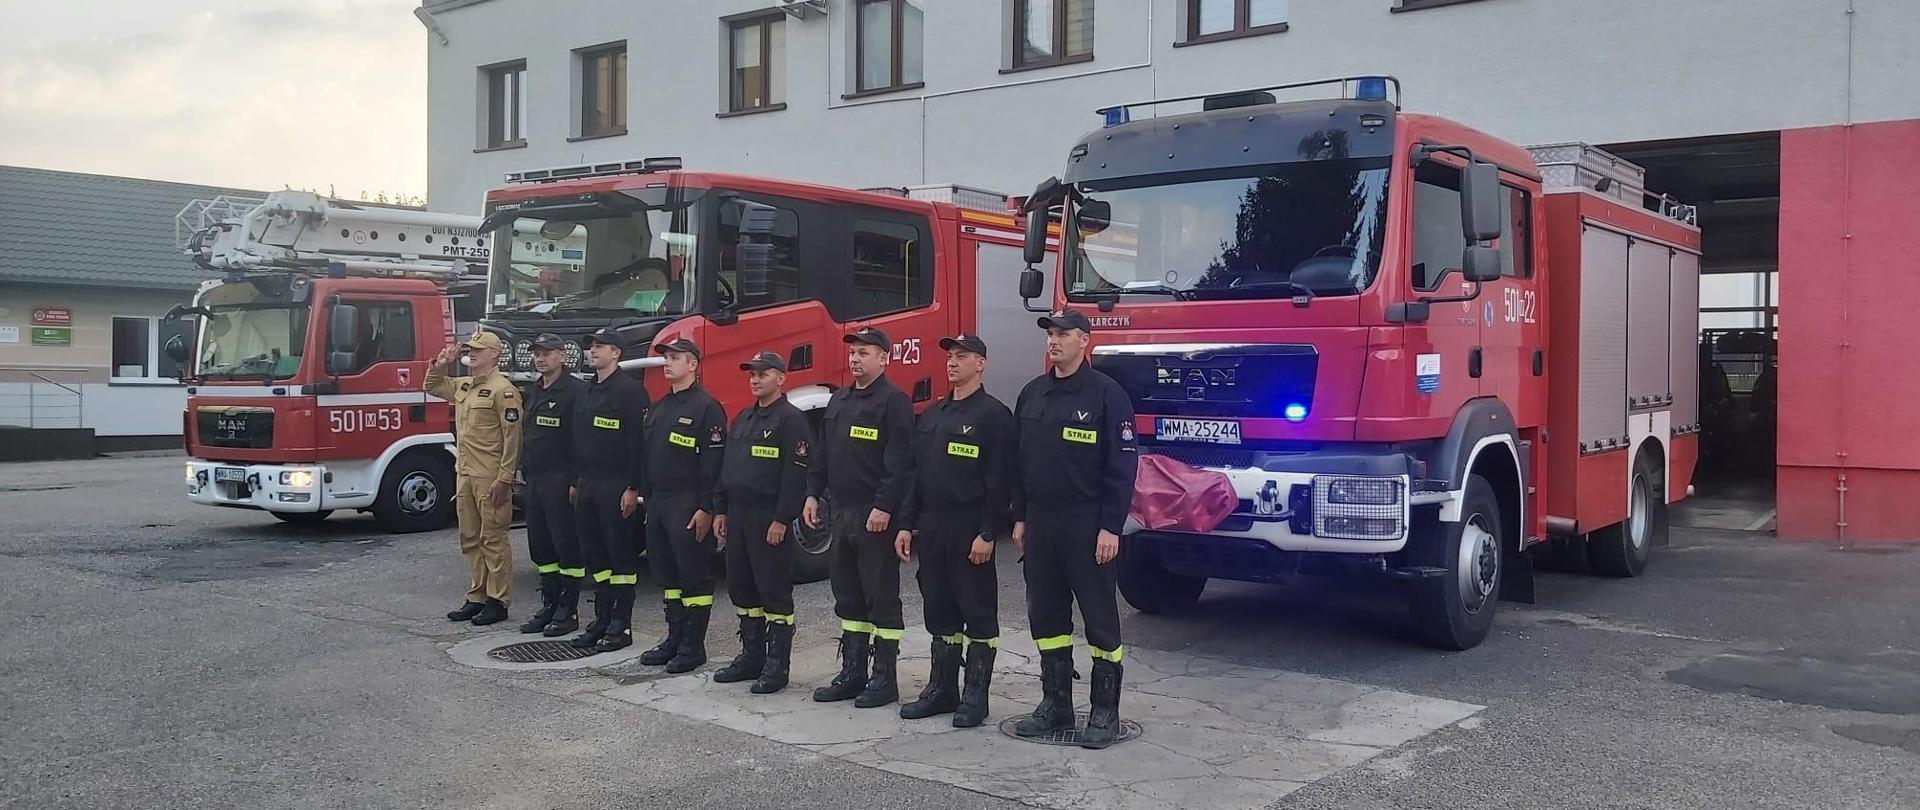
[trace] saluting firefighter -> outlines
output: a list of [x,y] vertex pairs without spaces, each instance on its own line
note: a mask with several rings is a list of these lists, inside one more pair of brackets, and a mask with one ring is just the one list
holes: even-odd
[[573,447],[574,412],[586,383],[570,373],[561,337],[543,332],[531,342],[532,361],[540,378],[526,390],[521,463],[529,554],[540,576],[542,607],[519,628],[521,633],[542,633],[548,637],[558,637],[578,630],[578,596],[586,573],[577,536],[573,493],[576,476]]
[[665,359],[663,371],[670,388],[648,415],[644,455],[647,468],[646,508],[646,546],[650,567],[662,589],[668,634],[663,642],[642,654],[641,663],[649,666],[666,665],[667,673],[685,673],[707,662],[705,640],[714,599],[708,541],[714,512],[713,497],[719,483],[725,440],[726,423],[724,410],[713,396],[697,383],[701,350],[692,340],[681,337],[654,346],[654,352]]
[[749,373],[749,387],[756,401],[737,415],[727,440],[721,483],[715,497],[715,534],[724,543],[729,594],[739,616],[742,653],[714,675],[715,682],[726,683],[754,680],[751,691],[760,695],[779,691],[787,685],[795,620],[792,590],[794,544],[787,542],[790,524],[801,515],[804,500],[811,429],[803,413],[783,396],[787,365],[779,354],[764,350],[739,367]]
[[[987,715],[989,682],[998,644],[997,576],[993,562],[994,540],[1009,530],[1011,477],[1016,428],[1010,410],[982,388],[988,350],[980,335],[965,334],[941,339],[940,346],[947,351],[946,373],[953,390],[920,416],[914,438],[913,470],[895,546],[902,563],[917,549],[920,559],[918,574],[927,630],[933,635],[931,674],[919,699],[901,707],[900,716],[909,720],[953,712],[953,727],[977,727]],[[965,689],[958,683],[965,648]]]
[[1041,655],[1042,700],[1031,716],[1016,723],[1015,734],[1029,738],[1072,728],[1076,720],[1072,700],[1072,605],[1078,602],[1093,660],[1090,715],[1081,737],[1081,747],[1104,748],[1115,740],[1119,727],[1118,707],[1123,651],[1116,593],[1119,540],[1132,497],[1137,463],[1132,407],[1122,387],[1087,363],[1085,354],[1092,327],[1085,314],[1063,309],[1037,320],[1046,333],[1050,371],[1025,385],[1014,408],[1020,427],[1018,456],[1019,482],[1013,493],[1016,543],[1023,543],[1030,627]]
[[899,564],[893,544],[892,519],[903,501],[911,462],[912,409],[906,396],[884,376],[892,344],[880,329],[865,327],[846,335],[853,386],[834,392],[825,411],[819,446],[809,469],[809,496],[803,510],[808,526],[820,528],[823,498],[830,500],[832,528],[830,579],[843,632],[840,644],[841,670],[828,686],[815,689],[813,700],[826,702],[854,699],[856,708],[873,708],[898,700],[896,671],[899,643],[904,633],[903,607],[899,592]]
[[646,481],[642,457],[644,424],[651,402],[640,379],[621,371],[618,365],[626,351],[626,341],[615,331],[604,327],[587,337],[587,354],[595,378],[584,387],[575,416],[573,431],[576,469],[575,513],[582,554],[595,586],[595,617],[571,643],[573,647],[608,652],[632,645],[632,617],[639,565],[638,526],[641,497]]
[[507,536],[512,511],[511,494],[521,448],[520,425],[521,401],[514,385],[497,371],[497,361],[504,343],[492,332],[478,331],[465,342],[470,375],[449,377],[448,370],[459,355],[455,346],[446,346],[426,371],[424,392],[452,403],[456,432],[457,477],[455,499],[461,551],[470,568],[470,584],[463,606],[447,614],[447,619],[486,626],[507,619],[512,572],[511,551]]

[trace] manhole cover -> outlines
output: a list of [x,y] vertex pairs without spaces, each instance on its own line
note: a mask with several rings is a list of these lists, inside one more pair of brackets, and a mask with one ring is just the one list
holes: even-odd
[[[1019,737],[1013,731],[1015,724],[1028,715],[1020,715],[1003,720],[999,727],[1004,735],[1023,741],[1053,745],[1068,746],[1079,746],[1081,738],[1081,731],[1084,727],[1087,719],[1087,713],[1077,713],[1075,727],[1040,737]],[[1143,729],[1138,723],[1122,718],[1120,733],[1113,744],[1125,743],[1142,735]]]
[[566,640],[542,640],[510,644],[487,651],[487,658],[512,663],[552,663],[578,660],[594,655],[596,651],[592,648],[575,648]]

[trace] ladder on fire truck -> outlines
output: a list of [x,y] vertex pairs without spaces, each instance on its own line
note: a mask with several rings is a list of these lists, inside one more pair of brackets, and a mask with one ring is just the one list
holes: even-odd
[[[183,251],[201,268],[228,273],[290,272],[296,273],[427,279],[446,285],[461,283],[484,284],[491,239],[478,231],[479,217],[355,203],[301,191],[272,192],[261,202],[236,218],[209,224],[193,232]],[[194,201],[181,214],[206,209],[206,201]]]

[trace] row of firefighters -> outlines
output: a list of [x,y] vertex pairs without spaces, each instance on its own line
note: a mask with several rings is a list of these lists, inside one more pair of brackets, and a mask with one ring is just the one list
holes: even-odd
[[[840,672],[812,698],[874,709],[898,701],[896,666],[904,627],[900,566],[917,553],[926,629],[932,634],[931,673],[920,698],[899,708],[905,719],[951,714],[956,728],[982,723],[999,637],[994,539],[1009,535],[1022,551],[1029,623],[1041,660],[1042,701],[1015,729],[1029,738],[1074,731],[1072,608],[1078,602],[1093,662],[1089,716],[1079,744],[1098,749],[1117,740],[1123,655],[1114,565],[1137,463],[1132,407],[1119,385],[1084,362],[1091,324],[1081,312],[1063,309],[1040,318],[1051,367],[1023,388],[1012,410],[982,388],[988,346],[974,333],[942,338],[951,391],[916,420],[908,398],[886,375],[892,343],[871,326],[845,335],[853,385],[833,392],[816,436],[802,412],[785,398],[786,362],[770,350],[741,365],[756,401],[728,422],[720,403],[699,385],[701,349],[685,337],[655,344],[670,391],[657,403],[618,363],[635,350],[609,329],[588,339],[591,380],[570,375],[558,336],[541,334],[531,345],[539,380],[522,392],[496,370],[502,340],[486,331],[442,352],[426,375],[426,392],[452,402],[457,422],[457,507],[461,545],[472,574],[466,602],[447,618],[486,625],[506,619],[512,561],[507,538],[515,473],[523,480],[530,555],[540,574],[542,607],[519,629],[556,638],[573,633],[572,646],[606,653],[630,646],[642,534],[651,572],[662,590],[666,637],[638,660],[676,674],[706,663],[706,636],[715,595],[709,542],[723,548],[728,592],[739,619],[740,654],[712,677],[768,695],[786,687],[796,620],[792,594],[793,522],[831,533],[830,580],[840,626]],[[591,587],[594,619],[581,629],[577,596]],[[468,375],[449,376],[458,359]]]

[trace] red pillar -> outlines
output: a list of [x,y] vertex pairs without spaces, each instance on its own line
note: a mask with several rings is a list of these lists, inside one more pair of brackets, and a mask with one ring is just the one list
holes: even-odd
[[1920,541],[1920,119],[1782,131],[1779,268],[1778,527],[1783,539]]

